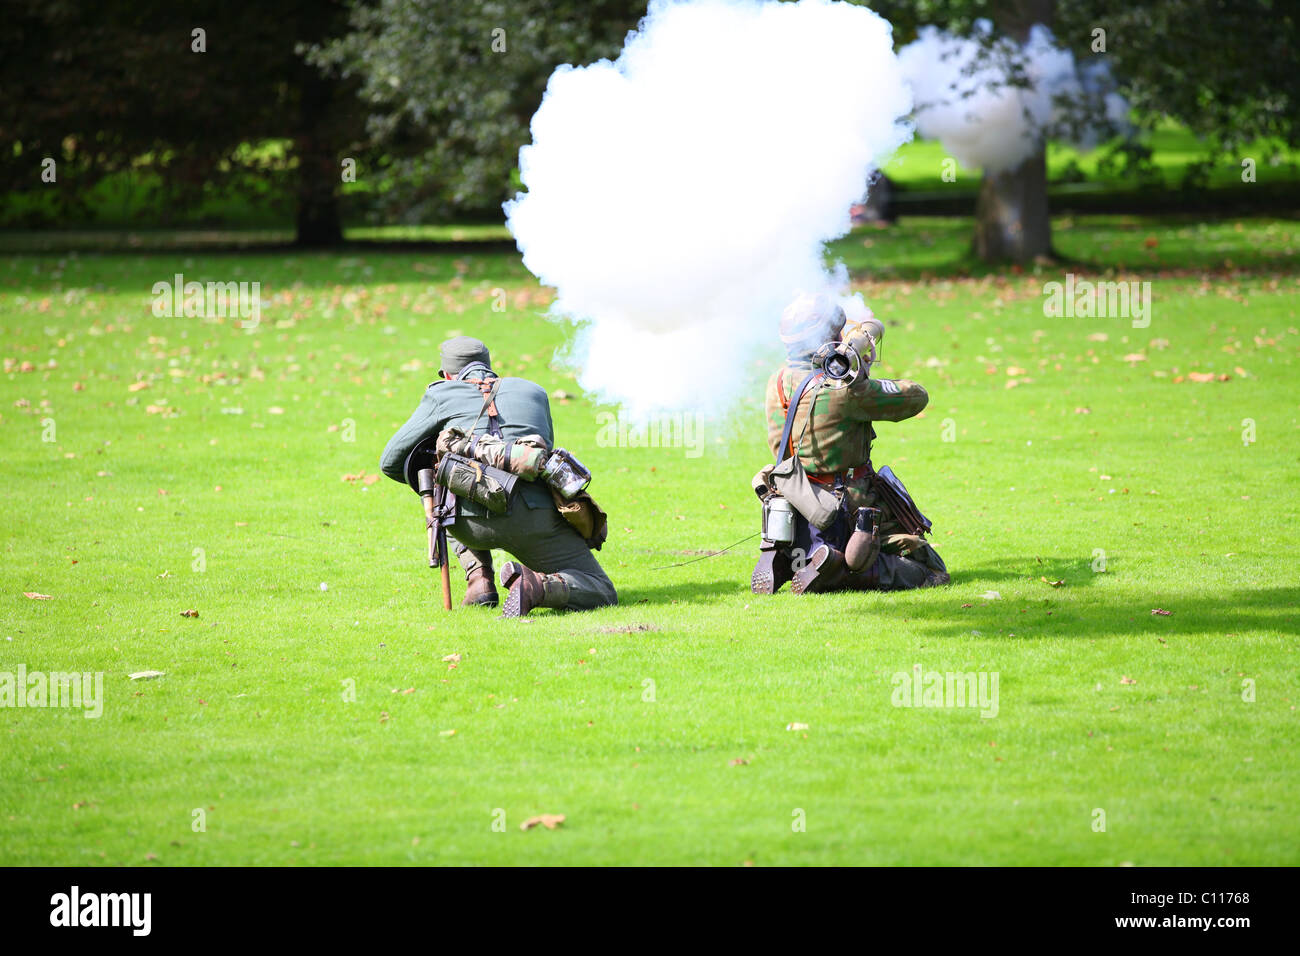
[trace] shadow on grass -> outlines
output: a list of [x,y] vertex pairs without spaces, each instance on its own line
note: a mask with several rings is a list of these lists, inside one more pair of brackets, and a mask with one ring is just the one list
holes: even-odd
[[1073,588],[1093,585],[1100,576],[1092,570],[1092,561],[1086,558],[1076,558],[1066,559],[1036,556],[1029,556],[1021,558],[1009,558],[984,566],[961,566],[948,568],[954,585],[961,586],[972,582],[989,581],[1018,580],[1046,578],[1049,585],[1053,582],[1064,581],[1066,586]]
[[681,582],[673,583],[671,578],[664,579],[666,583],[652,587],[636,586],[620,587],[615,580],[619,595],[619,606],[632,607],[648,605],[686,605],[694,603],[707,603],[722,598],[733,596],[740,591],[749,592],[748,569],[743,578],[722,578],[707,582]]
[[[776,597],[756,599],[788,602],[791,612],[830,610],[824,602],[859,606],[865,601],[873,613],[896,612],[912,626],[940,636],[994,636],[1082,638],[1086,639],[1147,634],[1155,641],[1209,635],[1234,636],[1268,629],[1286,635],[1300,635],[1300,587],[1273,587],[1210,594],[1194,589],[1136,597],[1121,593],[1101,604],[1093,597],[1080,604],[1064,599],[1098,583],[1104,576],[1094,573],[1088,559],[1040,559],[1032,557],[1000,561],[992,565],[954,569],[952,586],[915,592],[844,592],[796,597],[786,587]],[[705,605],[749,595],[748,574],[702,582],[666,582],[649,587],[633,586],[619,588],[620,607]],[[982,601],[970,591],[984,582],[1027,580],[1041,585],[1041,593]],[[1156,608],[1173,612],[1169,616],[1152,614]],[[1066,584],[1054,589],[1049,583],[1060,580]]]
[[[1249,632],[1272,631],[1288,635],[1300,635],[1300,616],[1293,610],[1300,605],[1300,587],[1274,587],[1215,594],[1192,590],[1139,597],[1118,594],[1114,602],[1077,604],[1050,602],[1050,593],[1030,599],[981,602],[950,593],[948,601],[936,600],[900,608],[912,625],[919,625],[928,635],[951,636],[1094,639],[1137,635],[1168,643],[1187,638],[1210,636],[1237,637]],[[1168,616],[1151,613],[1156,608],[1172,612]],[[1243,663],[1235,659],[1225,659],[1225,664]],[[945,591],[935,591],[936,598]]]

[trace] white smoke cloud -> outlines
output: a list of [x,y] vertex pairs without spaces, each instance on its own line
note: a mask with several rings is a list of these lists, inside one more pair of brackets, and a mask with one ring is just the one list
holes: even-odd
[[[995,173],[1014,168],[1034,153],[1043,137],[1056,136],[1072,141],[1084,150],[1096,146],[1106,131],[1093,124],[1075,130],[1068,121],[1070,111],[1062,107],[1058,98],[1095,99],[1113,128],[1123,129],[1128,105],[1116,92],[1106,64],[1098,61],[1077,67],[1072,53],[1057,46],[1050,30],[1035,24],[1024,47],[1004,38],[993,42],[986,53],[980,39],[954,37],[932,26],[920,29],[917,40],[899,51],[899,60],[915,95],[917,132],[923,137],[941,140],[946,150],[963,165]],[[1021,63],[1030,87],[1008,85],[1010,61]],[[976,25],[985,36],[991,28],[985,20]]]
[[[506,205],[507,220],[529,270],[558,292],[553,312],[581,325],[571,356],[583,388],[634,413],[725,405],[743,382],[746,359],[776,342],[781,309],[799,291],[847,291],[846,275],[827,273],[823,243],[849,231],[849,206],[862,197],[868,175],[910,137],[911,96],[892,48],[890,24],[865,8],[821,0],[780,3],[764,0],[654,0],[638,31],[630,34],[619,60],[556,69],[532,124],[533,143],[520,152],[520,174],[527,191]],[[860,297],[843,300],[850,318],[867,314]]]

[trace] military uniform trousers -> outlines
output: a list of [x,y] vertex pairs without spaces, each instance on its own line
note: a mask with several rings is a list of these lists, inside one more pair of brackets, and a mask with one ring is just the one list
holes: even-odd
[[491,567],[490,549],[504,550],[527,567],[540,574],[558,574],[568,586],[568,610],[586,610],[618,603],[614,585],[580,535],[552,505],[530,507],[516,494],[509,514],[493,515],[469,502],[461,502],[460,515],[448,531],[457,544],[453,547],[467,575],[478,567]]

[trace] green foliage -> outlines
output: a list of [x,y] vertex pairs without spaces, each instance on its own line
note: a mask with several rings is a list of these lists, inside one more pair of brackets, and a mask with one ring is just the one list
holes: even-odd
[[335,75],[358,79],[358,94],[368,113],[366,127],[377,162],[370,172],[376,216],[390,222],[412,223],[468,214],[500,215],[500,204],[513,193],[518,150],[529,141],[529,125],[553,69],[563,63],[581,64],[619,54],[624,36],[645,12],[645,0],[605,0],[555,3],[548,0],[494,0],[482,3],[449,3],[444,0],[381,0],[375,5],[356,3],[351,10],[349,33],[310,49],[308,59]]
[[[0,170],[7,190],[39,197],[25,206],[29,224],[83,220],[91,216],[97,187],[106,177],[139,178],[149,216],[167,223],[211,200],[234,192],[289,214],[309,197],[302,187],[323,149],[330,167],[325,200],[339,181],[335,146],[345,141],[351,100],[333,96],[318,72],[295,53],[295,43],[317,39],[341,20],[342,4],[289,0],[276,4],[274,17],[252,0],[176,4],[167,0],[107,0],[94,4],[18,0],[5,6],[5,29],[0,32],[0,79],[6,92],[0,103]],[[48,156],[57,162],[57,182],[41,182],[41,161]],[[292,143],[290,150],[249,149],[267,141]]]
[[1293,3],[1270,0],[1157,0],[1138,4],[1127,0],[1084,0],[1057,3],[1055,28],[1059,39],[1079,51],[1089,50],[1095,28],[1105,29],[1107,56],[1136,115],[1150,125],[1170,116],[1202,137],[1213,150],[1233,153],[1254,140],[1293,147],[1300,146],[1300,71],[1296,67],[1297,12]]

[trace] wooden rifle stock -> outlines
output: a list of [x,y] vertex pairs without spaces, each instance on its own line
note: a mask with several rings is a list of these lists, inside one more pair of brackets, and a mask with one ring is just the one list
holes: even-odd
[[451,610],[452,604],[446,533],[440,522],[440,508],[445,495],[445,490],[434,482],[434,469],[422,469],[418,473],[419,492],[423,502],[428,532],[428,551],[429,567],[440,567],[440,578],[443,610]]

